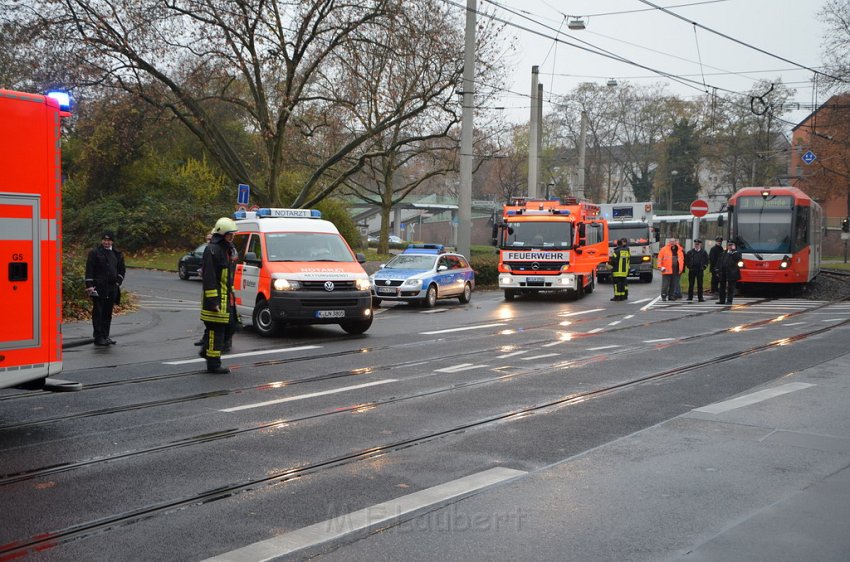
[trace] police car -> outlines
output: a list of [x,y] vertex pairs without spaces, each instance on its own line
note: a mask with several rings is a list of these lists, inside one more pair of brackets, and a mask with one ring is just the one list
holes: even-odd
[[464,255],[446,252],[445,247],[437,244],[410,244],[402,253],[397,255],[385,264],[381,265],[379,270],[370,276],[373,296],[373,305],[377,306],[384,300],[418,303],[426,307],[433,307],[438,299],[447,298],[457,298],[461,304],[469,303],[475,285],[474,272]]

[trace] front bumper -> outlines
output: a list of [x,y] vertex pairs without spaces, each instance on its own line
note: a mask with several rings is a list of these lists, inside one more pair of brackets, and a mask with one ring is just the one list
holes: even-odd
[[306,291],[273,292],[269,307],[273,319],[289,323],[318,324],[337,324],[343,321],[354,320],[366,320],[372,318],[372,296],[370,291],[340,291],[328,292]]
[[518,289],[536,291],[569,290],[573,290],[577,289],[577,275],[570,273],[562,273],[558,275],[519,275],[499,273],[499,289]]

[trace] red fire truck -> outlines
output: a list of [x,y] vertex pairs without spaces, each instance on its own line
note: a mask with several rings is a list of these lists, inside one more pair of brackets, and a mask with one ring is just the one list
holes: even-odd
[[0,388],[19,386],[52,390],[79,390],[79,385],[62,381],[44,382],[62,370],[62,280],[60,118],[68,114],[67,98],[29,94],[0,89],[0,229],[0,299],[6,321],[0,322]]
[[502,221],[496,230],[496,241],[499,251],[499,287],[504,290],[505,299],[510,300],[517,296],[546,291],[568,291],[578,297],[593,290],[595,285],[595,272],[598,265],[608,260],[608,228],[598,205],[574,200],[538,200],[515,198],[503,208]]

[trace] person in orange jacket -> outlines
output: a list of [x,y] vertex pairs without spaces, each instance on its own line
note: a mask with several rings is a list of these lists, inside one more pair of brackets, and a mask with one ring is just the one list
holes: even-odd
[[662,275],[661,296],[663,301],[672,300],[676,300],[677,288],[680,282],[680,276],[684,270],[684,261],[685,255],[682,246],[679,245],[676,239],[669,239],[667,243],[659,252],[657,260],[657,266]]

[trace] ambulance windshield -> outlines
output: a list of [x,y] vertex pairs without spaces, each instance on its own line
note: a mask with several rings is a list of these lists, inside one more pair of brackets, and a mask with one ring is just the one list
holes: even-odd
[[265,237],[266,241],[266,249],[268,260],[272,262],[284,262],[288,261],[305,262],[319,261],[340,262],[353,262],[355,259],[342,237],[334,233],[324,233],[286,232],[284,233],[267,233]]

